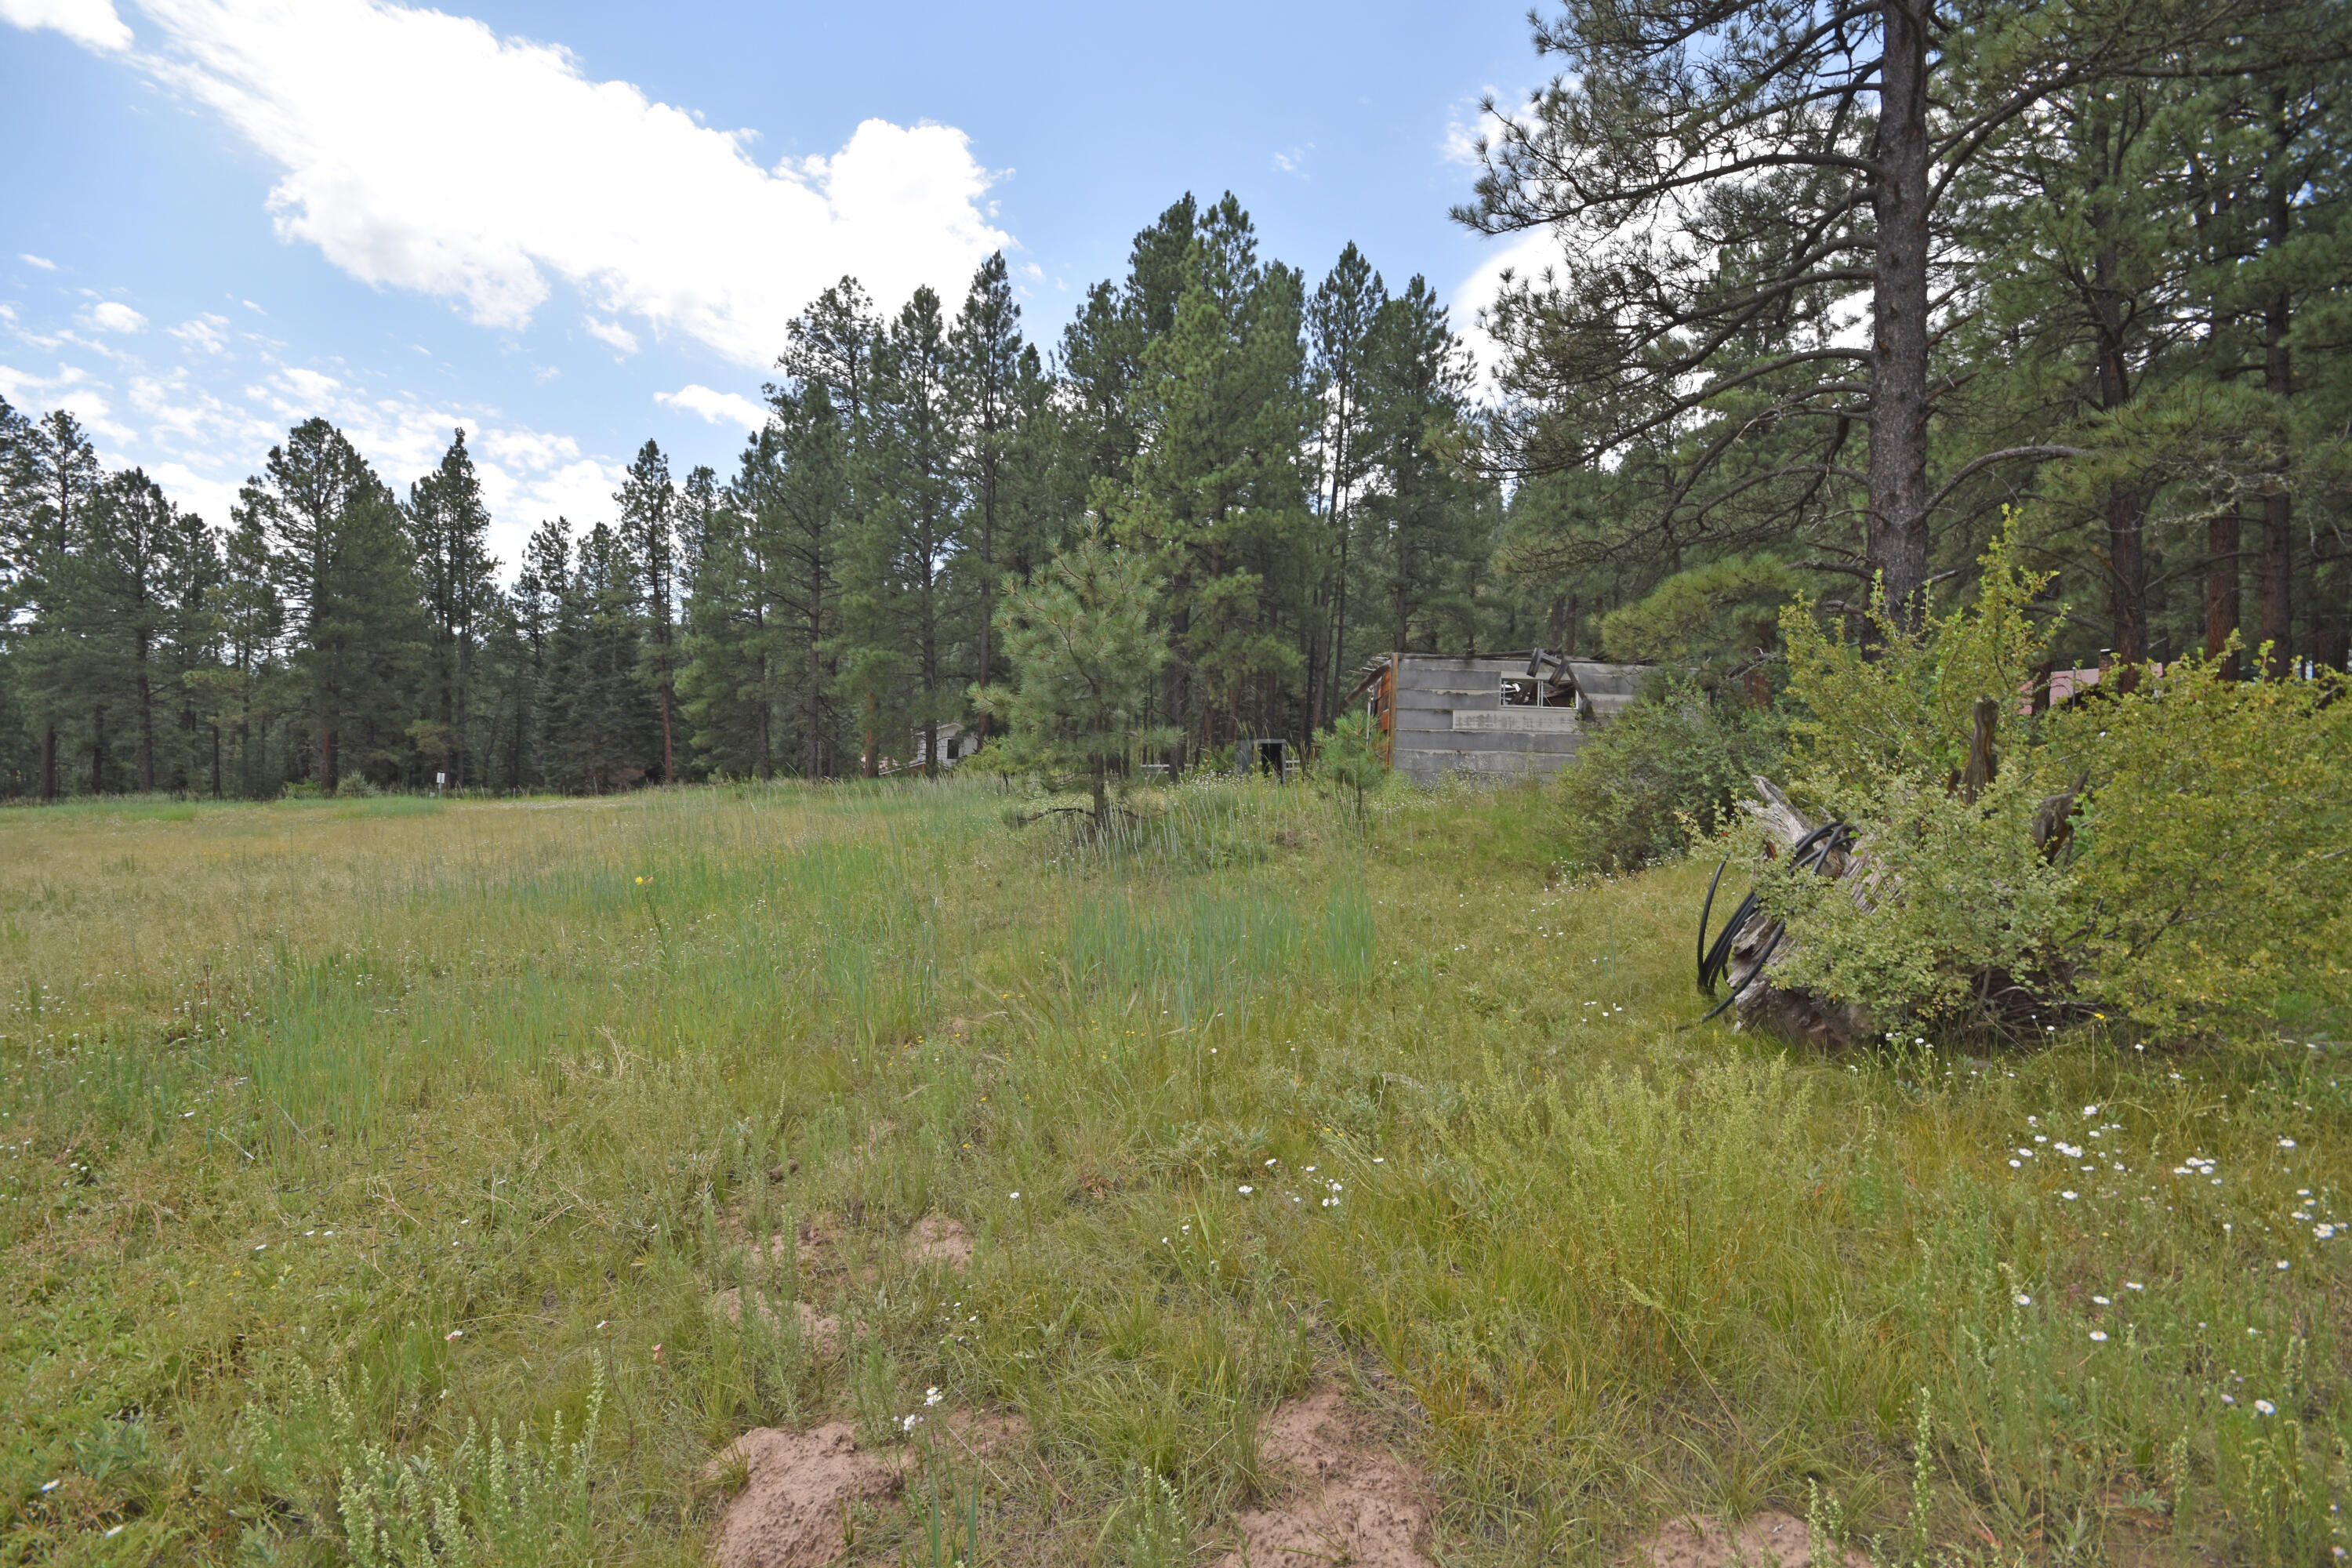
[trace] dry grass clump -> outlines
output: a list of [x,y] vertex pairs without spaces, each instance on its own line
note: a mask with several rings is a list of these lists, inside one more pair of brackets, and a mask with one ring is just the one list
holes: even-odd
[[[1425,1482],[1429,1556],[1452,1564],[1615,1561],[1671,1518],[1788,1515],[1877,1562],[2319,1562],[2337,1544],[2347,1407],[2340,1300],[2346,1098],[2326,1041],[2188,1047],[2094,1028],[2029,1056],[1967,1060],[1919,1037],[1832,1059],[1687,1024],[1698,868],[1560,884],[1529,796],[1388,795],[1360,828],[1351,805],[1269,785],[1211,784],[1146,796],[1121,832],[1086,841],[1005,826],[1002,799],[977,786],[713,789],[559,805],[369,803],[0,813],[0,1562],[698,1563],[750,1470],[723,1458],[745,1432],[838,1433],[897,1479],[843,1494],[839,1555],[849,1562],[1199,1563],[1305,1495],[1266,1423],[1310,1388],[1344,1387],[1359,1431]],[[984,1449],[947,1440],[958,1409],[1022,1418]]]

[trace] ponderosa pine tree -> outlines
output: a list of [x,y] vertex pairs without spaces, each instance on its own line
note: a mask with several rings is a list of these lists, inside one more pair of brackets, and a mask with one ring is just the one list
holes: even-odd
[[658,716],[660,773],[664,784],[675,783],[675,751],[672,733],[677,657],[677,579],[676,561],[678,496],[671,481],[667,458],[650,439],[640,450],[614,500],[619,509],[618,532],[636,589],[644,626],[642,678],[652,691]]
[[[975,595],[973,679],[983,686],[993,679],[993,605],[1000,567],[998,549],[1012,509],[1013,477],[1008,471],[1019,455],[1023,418],[1034,405],[1026,384],[1035,359],[1024,352],[1019,316],[1003,252],[997,251],[982,263],[949,337],[949,383],[961,468],[968,501],[958,553]],[[979,720],[984,734],[987,715]]]
[[1305,377],[1301,279],[1294,268],[1259,264],[1251,221],[1230,194],[1199,218],[1181,267],[1181,287],[1168,331],[1148,342],[1140,405],[1147,438],[1121,507],[1121,539],[1150,552],[1166,579],[1174,658],[1170,711],[1193,728],[1204,748],[1232,741],[1247,724],[1288,729],[1296,716],[1296,682],[1304,672],[1303,637],[1310,623],[1316,559],[1301,446],[1315,416]]
[[224,793],[222,732],[202,711],[200,677],[221,665],[225,654],[223,595],[227,578],[218,534],[197,513],[173,507],[161,544],[162,591],[165,605],[161,647],[156,656],[159,703],[167,706],[175,737],[168,769],[148,785],[186,795],[205,792],[218,799]]
[[[66,584],[100,475],[96,454],[72,414],[59,408],[36,421],[21,438],[15,462],[20,537],[16,595],[31,635],[64,635]],[[47,804],[60,794],[60,729],[68,693],[27,684],[26,704],[40,740],[37,770],[40,800]]]
[[756,494],[765,479],[772,440],[764,430],[749,444],[736,484],[706,507],[689,506],[689,513],[698,513],[694,547],[683,553],[691,565],[685,605],[678,693],[696,769],[719,775],[772,777],[775,767],[774,720],[779,703],[767,576],[754,510],[742,503],[746,492]]
[[937,293],[919,286],[896,318],[877,356],[866,438],[854,471],[862,479],[842,602],[844,679],[864,718],[867,772],[878,768],[884,734],[917,731],[923,736],[927,772],[937,771],[939,723],[961,710],[963,683],[950,680],[947,661],[950,636],[946,574],[963,504],[946,329]]
[[1491,520],[1482,504],[1489,487],[1471,477],[1465,463],[1471,446],[1468,358],[1450,327],[1447,312],[1422,277],[1415,275],[1402,293],[1380,304],[1367,339],[1360,373],[1366,427],[1361,439],[1375,479],[1362,506],[1381,569],[1391,647],[1472,650],[1477,637],[1472,595],[1475,577],[1492,552]]
[[833,771],[833,700],[842,698],[858,711],[863,773],[879,771],[883,701],[891,678],[861,650],[875,647],[851,632],[844,617],[842,595],[854,540],[863,540],[867,506],[865,465],[875,401],[877,359],[884,351],[887,327],[858,280],[846,276],[820,294],[787,329],[787,343],[776,364],[782,377],[763,388],[783,434],[773,454],[783,484],[772,493],[788,499],[781,511],[760,510],[785,520],[786,534],[777,554],[791,638],[810,671],[823,673],[824,684],[803,689],[800,729],[804,770],[820,774]]
[[647,664],[644,603],[635,552],[614,527],[598,521],[578,539],[574,566],[560,602],[551,645],[555,685],[549,706],[547,753],[554,778],[565,788],[601,794],[639,783],[661,767],[663,737],[656,693],[643,676]]
[[[2326,122],[2343,110],[2341,71],[2273,63],[2296,55],[2341,58],[2347,51],[2340,9],[2287,6],[2232,48],[2202,59],[2198,74],[2105,82],[2053,95],[2032,132],[1993,142],[1962,186],[1961,231],[1980,258],[1954,358],[1975,368],[1953,401],[1969,421],[2074,444],[2077,453],[2042,475],[2032,519],[2035,545],[2070,584],[2104,584],[2106,616],[2076,614],[2070,658],[2113,658],[2128,689],[2145,659],[2168,660],[2200,643],[2234,672],[2244,565],[2260,558],[2272,629],[2294,635],[2293,579],[2315,556],[2267,521],[2291,492],[2321,503],[2313,544],[2325,538],[2329,485],[2310,465],[2334,444],[2298,428],[2296,399],[2273,390],[2272,323],[2281,295],[2263,276],[2289,278],[2288,298],[2321,306],[2352,277],[2330,208],[2342,203],[2344,136]],[[2292,188],[2285,226],[2299,237],[2288,252],[2273,238],[2279,188]],[[2274,103],[2267,84],[2299,75],[2301,89]],[[2283,182],[2274,176],[2282,131],[2294,165]],[[2176,586],[2200,578],[2201,604],[2182,597]],[[2247,652],[2266,634],[2246,626]]]
[[[2200,73],[2213,78],[2217,65],[2235,67],[2201,102],[2203,140],[2191,154],[2218,251],[2210,280],[2216,375],[2226,383],[2260,386],[2258,426],[2263,456],[2255,504],[2257,625],[2247,645],[2268,650],[2265,673],[2275,679],[2289,673],[2301,648],[2296,637],[2298,566],[2308,570],[2321,541],[2332,539],[2340,554],[2344,519],[2321,515],[2297,535],[2298,491],[2314,502],[2342,488],[2322,476],[2341,477],[2342,420],[2316,411],[2308,394],[2315,380],[2342,380],[2343,304],[2352,282],[2352,230],[2346,222],[2352,123],[2352,19],[2339,5],[2291,2],[2263,6],[2261,20],[2240,47]],[[2315,619],[2322,661],[2340,668],[2347,662],[2345,584],[2336,583],[2329,605]]]
[[63,541],[51,537],[38,553],[37,613],[27,622],[18,658],[24,687],[43,717],[47,756],[59,773],[59,791],[68,787],[69,761],[77,756],[88,763],[83,778],[89,794],[107,793],[122,787],[115,753],[139,661],[132,651],[138,630],[152,631],[139,604],[150,563],[142,517],[118,503],[126,475],[100,479]]
[[806,779],[831,776],[836,772],[838,716],[833,701],[840,685],[841,580],[851,500],[849,425],[824,383],[811,381],[793,392],[771,388],[772,420],[747,455],[736,493],[750,515],[763,567],[763,592],[773,605],[777,677],[794,696],[797,768]]
[[1108,781],[1178,739],[1172,728],[1154,720],[1156,676],[1170,656],[1150,561],[1142,552],[1119,546],[1098,529],[1089,529],[1030,578],[1010,585],[1000,613],[1000,629],[1012,676],[1008,684],[973,689],[973,702],[1003,721],[1007,732],[1001,762],[1008,769],[1052,780],[1079,776],[1088,783],[1097,828],[1109,821]]
[[0,625],[13,624],[35,542],[32,521],[33,478],[33,444],[37,438],[34,422],[0,395]]
[[412,728],[420,752],[461,788],[488,766],[487,750],[476,734],[479,664],[497,593],[496,563],[488,548],[489,517],[462,427],[458,429],[436,470],[412,484],[406,513],[430,627],[429,715]]
[[156,788],[159,731],[157,709],[161,655],[173,619],[170,553],[180,532],[175,508],[142,470],[133,468],[111,476],[99,487],[91,510],[93,526],[86,557],[88,586],[91,594],[89,628],[93,654],[90,689],[121,703],[132,735],[132,776],[137,789],[149,793]]
[[858,279],[846,276],[826,289],[787,328],[787,344],[776,363],[785,380],[764,389],[772,399],[781,385],[794,390],[813,384],[824,387],[836,414],[846,423],[854,450],[867,415],[873,393],[876,359],[887,330]]
[[[1720,530],[1728,500],[1777,513],[1791,530],[1856,496],[1864,524],[1853,571],[1882,582],[1904,625],[1924,615],[1934,513],[1959,483],[1990,466],[2049,458],[2047,442],[1970,453],[1932,484],[1930,427],[1943,388],[1931,362],[1953,309],[1953,183],[1994,142],[2030,125],[2053,97],[2099,81],[2203,69],[2198,52],[2228,40],[2260,9],[2250,1],[2100,0],[2057,8],[2001,0],[1874,0],[1828,9],[1780,0],[1670,0],[1630,8],[1606,0],[1570,0],[1535,29],[1538,51],[1560,59],[1563,72],[1480,149],[1483,173],[1460,220],[1490,235],[1550,228],[1562,241],[1553,268],[1507,289],[1494,317],[1517,416],[1507,423],[1502,460],[1523,474],[1585,465],[1705,422],[1711,433],[1673,456],[1658,513],[1627,539],[1676,525],[1686,540]],[[1868,341],[1854,342],[1839,330],[1848,302],[1867,306]],[[1857,428],[1866,433],[1866,464],[1859,470],[1844,450]]]
[[394,764],[399,685],[422,659],[424,633],[414,558],[396,503],[387,489],[339,430],[320,417],[295,426],[284,445],[271,447],[261,474],[247,480],[232,512],[238,524],[257,524],[270,551],[273,581],[289,618],[289,663],[315,745],[315,777],[323,792],[335,793],[352,752],[362,768]]
[[557,676],[553,643],[571,578],[571,530],[565,518],[540,523],[524,546],[516,581],[508,593],[508,619],[514,628],[520,647],[511,694],[513,739],[509,787],[520,792],[528,784],[546,784],[551,777],[547,753],[549,721]]
[[[286,673],[276,659],[287,620],[276,584],[268,542],[259,517],[248,512],[241,516],[222,547],[218,583],[207,613],[217,657],[182,675],[193,707],[216,738],[234,742],[236,794],[246,798],[274,792],[285,780],[282,766],[265,778],[264,752],[286,696]],[[226,784],[216,782],[216,793],[226,793]]]
[[1309,639],[1313,686],[1309,700],[1308,729],[1320,731],[1332,692],[1350,667],[1347,659],[1351,531],[1350,504],[1370,467],[1364,450],[1364,369],[1373,324],[1388,297],[1383,281],[1350,241],[1309,301],[1307,312],[1311,366],[1322,404],[1318,436],[1321,452],[1320,499],[1325,530],[1325,568],[1318,584],[1318,603],[1329,605],[1329,634]]

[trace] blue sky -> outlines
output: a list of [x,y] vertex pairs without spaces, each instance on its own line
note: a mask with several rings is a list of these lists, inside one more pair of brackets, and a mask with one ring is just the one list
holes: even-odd
[[111,464],[138,462],[216,523],[274,437],[312,412],[336,419],[398,486],[424,471],[461,423],[481,462],[503,555],[543,516],[608,517],[618,469],[648,437],[686,466],[731,467],[783,324],[824,281],[853,270],[889,306],[926,281],[954,301],[988,250],[1007,249],[1032,336],[1049,345],[1088,283],[1120,272],[1130,237],[1181,193],[1234,191],[1256,218],[1265,252],[1320,274],[1351,238],[1392,281],[1425,273],[1466,327],[1508,249],[1454,226],[1482,91],[1517,100],[1538,77],[1520,5],[1215,4],[1171,6],[475,4],[438,11],[378,0],[0,0],[0,136],[12,152],[0,226],[0,392],[23,409],[75,408]]

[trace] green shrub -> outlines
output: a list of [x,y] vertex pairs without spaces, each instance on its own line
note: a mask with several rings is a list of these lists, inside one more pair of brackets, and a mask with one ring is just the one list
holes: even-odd
[[[2187,659],[2122,698],[2102,693],[2046,718],[2019,711],[2053,627],[2037,626],[2027,611],[2048,580],[2017,569],[2006,531],[1986,556],[1978,602],[1912,631],[1881,622],[1867,653],[1796,608],[1789,613],[1791,796],[1818,818],[1851,823],[1868,871],[1838,884],[1766,858],[1763,831],[1750,823],[1738,835],[1759,864],[1762,903],[1790,929],[1773,973],[1780,984],[1866,1007],[1880,1023],[1978,1009],[1990,992],[2116,1010],[2161,1027],[2230,1028],[2291,1012],[2341,1013],[2352,1000],[2352,709],[2340,679],[2245,683],[2220,679],[2213,665]],[[1978,712],[1990,723],[1995,773],[1990,783],[1965,776]],[[2072,835],[2050,832],[2072,814]]]
[[[1864,649],[1799,605],[1783,617],[1790,664],[1790,795],[1818,819],[1849,822],[1871,868],[1864,879],[1835,882],[1766,856],[1762,829],[1748,823],[1738,837],[1760,866],[1759,894],[1766,910],[1790,927],[1773,972],[1778,984],[1861,1005],[1883,1024],[1903,1016],[1947,1017],[1978,1008],[1987,989],[2025,973],[2045,977],[2064,967],[2058,942],[2073,884],[2068,868],[2044,860],[2032,831],[2040,802],[2064,790],[2014,695],[2029,684],[2048,637],[2026,611],[2048,580],[2017,569],[2005,535],[1987,553],[1978,602],[1911,630],[1874,616],[1875,646]],[[1960,791],[1980,699],[1988,697],[1998,771],[1988,788]]]
[[1580,870],[1614,871],[1634,868],[1678,851],[1693,828],[1712,836],[1727,821],[1735,801],[1752,791],[1751,776],[1777,769],[1785,741],[1779,716],[1727,694],[1713,698],[1691,680],[1664,677],[1648,685],[1636,700],[1591,735],[1556,783],[1564,829],[1565,860]]
[[2124,698],[2093,704],[2053,725],[2052,751],[2095,780],[2077,826],[2080,857],[2072,911],[2090,983],[2105,1001],[2155,1024],[2268,1017],[2314,1007],[2340,1014],[2352,1005],[2352,705],[2341,679],[2236,682],[2217,679],[2210,665],[2188,660]]
[[[1860,1005],[1883,1022],[1907,1016],[1948,1018],[1977,1012],[1991,991],[2017,999],[2007,988],[2020,980],[2042,981],[2064,966],[2057,934],[2065,928],[2075,879],[2070,868],[2046,860],[2034,843],[2031,824],[2044,790],[2021,768],[2001,776],[1972,803],[1915,773],[1889,773],[1872,784],[1839,792],[1838,815],[1855,824],[1873,867],[1864,880],[1838,882],[1792,867],[1785,857],[1767,863],[1761,884],[1766,909],[1790,924],[1792,937],[1773,969],[1777,983]],[[1750,824],[1742,835],[1753,847],[1761,830]]]

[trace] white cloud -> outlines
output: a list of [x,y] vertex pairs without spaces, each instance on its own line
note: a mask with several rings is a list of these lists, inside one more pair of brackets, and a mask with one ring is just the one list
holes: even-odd
[[228,527],[232,510],[241,489],[241,480],[200,475],[183,462],[166,461],[149,467],[148,473],[179,508],[198,514],[215,527]]
[[748,431],[756,432],[766,425],[769,411],[761,404],[736,394],[722,393],[702,385],[690,384],[675,393],[656,392],[654,395],[656,403],[692,413],[713,424],[739,426]]
[[[110,468],[140,463],[179,504],[225,525],[240,483],[297,422],[319,415],[338,426],[398,493],[438,462],[457,427],[465,427],[492,518],[491,544],[510,574],[530,530],[545,519],[563,514],[581,523],[612,517],[614,494],[625,476],[622,464],[582,450],[575,439],[511,422],[492,407],[443,405],[353,372],[283,364],[266,344],[254,351],[253,382],[215,385],[204,379],[223,374],[230,362],[200,356],[157,369],[125,353],[97,373],[68,361],[47,374],[0,364],[0,396],[31,414],[65,407],[80,418]],[[190,326],[210,327],[216,318],[204,318]]]
[[[276,405],[280,412],[298,419],[323,411],[342,392],[342,384],[334,378],[307,367],[290,367],[280,372],[278,377],[279,394],[291,393],[294,402],[277,400]],[[268,398],[272,394],[266,388],[259,395]]]
[[1441,144],[1441,154],[1446,162],[1467,167],[1477,167],[1479,161],[1477,143],[1479,130],[1457,118],[1450,121]]
[[170,334],[190,349],[215,355],[225,353],[227,348],[227,318],[208,312],[168,331]]
[[113,418],[113,407],[99,385],[79,367],[62,363],[56,375],[43,376],[0,364],[0,395],[26,414],[35,414],[59,408],[70,411],[90,435],[119,443],[134,439],[134,433]]
[[1549,229],[1534,229],[1520,234],[1502,243],[1455,289],[1450,304],[1451,321],[1470,350],[1482,380],[1490,380],[1500,367],[1501,350],[1485,329],[1482,318],[1500,296],[1507,276],[1519,279],[1540,276],[1558,257],[1559,241]]
[[1312,142],[1273,153],[1272,165],[1278,173],[1296,174],[1306,179],[1305,167],[1307,157],[1313,147]]
[[26,29],[53,28],[86,47],[110,52],[125,49],[133,42],[131,31],[116,13],[110,0],[0,0],[0,19]]
[[270,198],[281,235],[317,245],[333,263],[367,282],[461,300],[482,325],[521,329],[562,279],[603,314],[637,316],[657,333],[680,332],[743,364],[766,365],[782,346],[786,323],[824,285],[850,271],[887,307],[925,281],[957,298],[982,257],[1008,242],[983,205],[992,180],[956,128],[866,120],[837,153],[763,168],[748,153],[749,134],[712,130],[625,81],[591,82],[563,48],[499,36],[478,20],[374,0],[141,0],[168,42],[142,64],[217,112],[285,172]]
[[90,330],[121,333],[133,333],[142,331],[147,323],[142,314],[126,305],[111,300],[100,302],[82,313],[79,320]]
[[264,385],[248,389],[247,398],[270,408],[268,434],[249,437],[230,447],[249,468],[295,421],[322,416],[342,431],[397,493],[438,463],[456,429],[463,426],[492,519],[490,544],[510,575],[530,530],[540,521],[562,514],[579,523],[610,517],[625,472],[622,465],[583,452],[573,438],[509,423],[494,408],[436,404],[411,394],[370,391],[307,366],[278,369]]
[[1824,323],[1829,329],[1824,340],[1828,345],[1858,350],[1870,350],[1875,338],[1873,296],[1868,291],[1857,290],[1833,301],[1827,312]]
[[254,460],[284,434],[282,426],[194,385],[184,370],[160,375],[134,374],[129,383],[131,405],[150,421],[150,438],[166,448],[176,447],[199,454],[229,453]]
[[638,353],[639,343],[636,335],[616,321],[604,321],[592,317],[583,319],[583,326],[593,337],[627,356]]
[[40,269],[53,271],[58,270],[58,264],[53,260],[30,253],[20,253],[20,259]]

